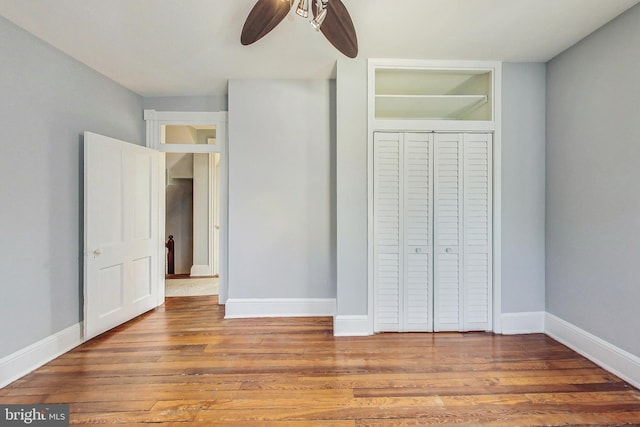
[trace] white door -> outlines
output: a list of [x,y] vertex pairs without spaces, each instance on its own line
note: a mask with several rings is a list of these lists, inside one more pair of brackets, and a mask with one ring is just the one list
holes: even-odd
[[456,331],[461,330],[462,308],[462,255],[460,250],[463,233],[463,221],[462,186],[463,188],[462,159],[463,139],[462,134],[436,134],[434,138],[434,148],[436,160],[434,167],[434,267],[435,278],[434,297],[434,331]]
[[432,330],[432,208],[430,198],[432,187],[430,173],[432,162],[431,133],[376,133],[374,139],[374,228],[375,244],[374,248],[375,332],[392,331],[412,332]]
[[464,282],[463,297],[463,313],[462,330],[492,330],[492,285],[493,281],[492,272],[492,202],[492,134],[470,134],[463,134],[464,144],[463,231]]
[[159,219],[159,174],[162,157],[157,151],[85,131],[84,140],[84,338],[88,339],[119,325],[161,304],[160,285],[161,251]]
[[399,331],[401,327],[400,317],[403,310],[402,304],[404,299],[401,293],[404,273],[401,267],[403,263],[401,252],[404,235],[402,231],[404,227],[402,207],[403,203],[403,194],[401,184],[401,160],[403,156],[401,140],[403,134],[395,133],[374,133],[374,140],[374,288],[375,292],[374,303],[374,328],[375,332]]
[[432,191],[432,181],[430,174],[433,158],[431,141],[434,134],[428,133],[404,133],[403,161],[404,203],[404,269],[406,273],[404,281],[404,310],[402,331],[409,332],[424,332],[433,330],[432,323],[433,318],[432,307],[432,203],[431,199]]
[[490,330],[492,326],[491,318],[492,308],[492,161],[492,134],[447,133],[434,135],[435,160],[434,171],[434,276],[434,331],[446,331]]

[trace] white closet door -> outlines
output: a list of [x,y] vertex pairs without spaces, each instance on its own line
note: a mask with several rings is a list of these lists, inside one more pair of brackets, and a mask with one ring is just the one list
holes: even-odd
[[374,198],[375,274],[374,278],[375,298],[375,322],[374,327],[376,331],[432,331],[432,232],[432,208],[430,198],[432,187],[430,174],[432,159],[432,133],[376,133],[374,139]]
[[434,270],[434,331],[447,331],[491,330],[491,321],[492,305],[492,261],[491,257],[492,215],[491,134],[435,134],[434,216],[435,249]]
[[375,332],[394,331],[462,331],[491,329],[492,297],[491,223],[492,189],[491,134],[374,133],[374,328]]
[[403,201],[403,195],[401,185],[402,170],[401,160],[403,156],[401,140],[403,135],[397,133],[375,133],[374,138],[374,273],[374,287],[375,291],[374,300],[374,328],[376,332],[399,331],[401,326],[400,319],[403,299],[401,293],[403,277],[401,250],[404,244],[403,222],[401,208]]
[[404,216],[405,234],[404,257],[404,267],[405,275],[403,295],[404,299],[404,311],[402,331],[420,332],[433,330],[432,293],[432,210],[430,197],[432,193],[432,184],[430,174],[432,159],[432,143],[433,133],[405,133],[404,138]]
[[462,286],[463,281],[462,270],[462,254],[460,249],[462,245],[463,222],[462,199],[463,178],[462,171],[462,134],[435,134],[434,139],[435,160],[434,165],[434,252],[434,331],[457,331],[462,329]]
[[463,202],[464,212],[464,249],[463,253],[464,261],[464,299],[463,304],[464,308],[463,325],[463,330],[490,330],[492,326],[492,257],[492,173],[492,134],[464,134],[464,198]]

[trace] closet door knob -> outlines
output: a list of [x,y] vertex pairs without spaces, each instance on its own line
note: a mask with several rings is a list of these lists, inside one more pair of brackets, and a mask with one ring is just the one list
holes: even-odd
[[420,248],[416,248],[415,251],[417,253],[421,253],[422,251],[422,249]]
[[446,253],[450,253],[452,252],[452,248],[446,248],[445,251]]

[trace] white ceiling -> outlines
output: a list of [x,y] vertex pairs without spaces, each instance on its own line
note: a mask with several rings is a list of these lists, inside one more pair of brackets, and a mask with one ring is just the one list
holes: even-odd
[[[333,76],[335,60],[343,55],[336,50],[302,18],[285,19],[275,30],[248,48],[240,44],[240,33],[245,19],[256,0],[0,0],[0,15],[126,87],[144,96],[173,96],[226,94],[228,78],[325,78]],[[352,17],[358,34],[359,58],[382,58],[469,59],[515,61],[547,61],[635,4],[640,0],[343,0]]]

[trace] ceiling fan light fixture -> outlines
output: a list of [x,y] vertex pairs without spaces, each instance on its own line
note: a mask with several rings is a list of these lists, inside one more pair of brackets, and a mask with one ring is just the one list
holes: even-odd
[[358,45],[356,31],[348,11],[341,0],[290,0],[287,4],[287,0],[257,0],[246,20],[241,33],[240,42],[245,46],[255,43],[271,31],[288,16],[290,20],[294,20],[293,6],[295,3],[295,14],[308,19],[313,28],[321,33],[336,49],[349,58],[356,58],[358,53]]
[[304,18],[307,18],[309,13],[309,0],[300,0],[297,7],[296,12],[298,15]]
[[326,17],[327,13],[327,9],[322,9],[314,19],[310,21],[311,24],[313,28],[317,31],[319,31],[322,24]]

